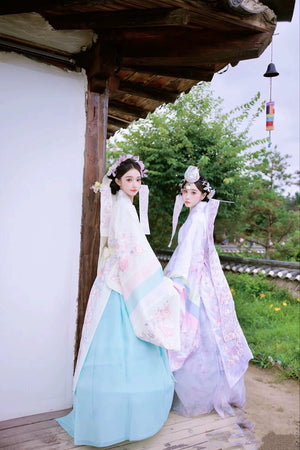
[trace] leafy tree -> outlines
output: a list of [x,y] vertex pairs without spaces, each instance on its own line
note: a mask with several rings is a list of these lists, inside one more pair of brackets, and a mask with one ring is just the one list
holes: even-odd
[[267,258],[280,252],[286,253],[290,246],[285,244],[294,234],[297,229],[298,219],[298,215],[297,211],[292,211],[288,209],[286,200],[283,195],[283,188],[292,183],[292,175],[287,173],[288,161],[288,155],[282,156],[279,152],[265,149],[262,149],[247,156],[249,161],[247,172],[245,175],[249,178],[248,188],[244,191],[243,208],[243,213],[241,214],[240,229],[243,231],[245,239],[261,245],[265,248]]
[[287,239],[280,242],[274,242],[274,248],[272,252],[272,258],[280,260],[287,260],[299,262],[300,260],[300,241],[299,220],[299,216],[294,218],[296,222],[297,220],[298,226],[298,230],[297,228],[291,233],[287,237]]
[[175,103],[162,106],[144,120],[140,120],[132,125],[126,130],[121,132],[108,144],[108,160],[115,159],[119,152],[114,147],[120,147],[123,153],[129,153],[139,155],[149,170],[148,177],[145,181],[150,187],[150,201],[149,214],[151,233],[151,243],[154,248],[166,248],[171,232],[171,219],[175,197],[179,190],[179,184],[188,165],[197,165],[200,169],[201,174],[208,179],[216,191],[216,198],[235,202],[234,204],[222,203],[220,209],[216,226],[217,239],[222,240],[224,236],[232,234],[237,220],[241,195],[246,186],[247,182],[243,173],[244,165],[245,151],[251,147],[262,141],[253,142],[249,139],[248,130],[253,120],[262,112],[263,108],[259,103],[259,94],[247,103],[226,114],[222,110],[222,99],[214,98],[211,86],[207,83],[203,83],[196,86],[187,94],[182,94]]
[[247,172],[254,181],[259,180],[263,181],[266,187],[277,192],[283,192],[284,188],[293,184],[293,175],[288,172],[289,163],[288,161],[289,155],[282,156],[277,150],[276,146],[274,151],[263,148],[257,151],[247,154]]
[[298,192],[296,192],[293,196],[289,195],[289,196],[285,198],[285,203],[288,210],[292,210],[296,211],[300,209],[300,193]]

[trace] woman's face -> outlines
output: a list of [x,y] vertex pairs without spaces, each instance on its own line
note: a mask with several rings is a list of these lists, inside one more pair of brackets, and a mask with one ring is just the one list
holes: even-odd
[[189,208],[191,210],[201,201],[206,197],[206,193],[202,193],[196,186],[194,183],[186,183],[182,189],[181,193],[185,206]]
[[136,195],[139,190],[141,186],[141,176],[140,172],[136,169],[132,168],[121,177],[120,179],[116,178],[115,180],[118,185],[119,185],[121,190],[123,190],[130,198],[132,202],[135,195]]

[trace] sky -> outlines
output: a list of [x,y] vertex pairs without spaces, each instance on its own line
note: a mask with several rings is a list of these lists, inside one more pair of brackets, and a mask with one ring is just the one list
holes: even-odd
[[[289,154],[290,173],[294,173],[296,170],[300,170],[299,147],[299,40],[299,0],[296,1],[292,22],[278,22],[273,39],[273,61],[280,76],[272,77],[272,99],[275,103],[275,112],[274,129],[271,134],[271,150],[275,150],[275,145],[282,155]],[[228,111],[239,105],[245,103],[255,96],[258,90],[261,94],[261,100],[269,101],[270,95],[270,79],[263,76],[271,59],[271,46],[268,46],[259,58],[242,61],[235,67],[230,66],[224,74],[214,74],[211,84],[216,96],[223,98],[223,110]],[[270,133],[265,130],[265,114],[262,114],[256,121],[249,134],[255,139],[267,137]],[[294,193],[298,189],[294,186],[286,189],[286,192]]]

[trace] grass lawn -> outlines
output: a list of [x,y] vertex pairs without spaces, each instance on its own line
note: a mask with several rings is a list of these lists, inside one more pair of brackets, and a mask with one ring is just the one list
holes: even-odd
[[254,356],[253,362],[257,364],[261,367],[270,367],[275,364],[283,369],[283,374],[287,377],[300,378],[300,362],[299,333],[300,317],[299,313],[300,303],[300,299],[295,298],[285,290],[281,289],[267,281],[264,276],[253,276],[246,274],[236,274],[227,272],[226,276],[232,292],[239,321],[252,352]]

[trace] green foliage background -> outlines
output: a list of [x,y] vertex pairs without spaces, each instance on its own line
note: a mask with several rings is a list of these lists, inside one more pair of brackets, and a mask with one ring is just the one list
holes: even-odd
[[[243,203],[244,207],[241,213],[240,227],[240,232],[246,239],[251,240],[264,247],[266,252],[266,257],[274,256],[279,253],[288,254],[291,249],[289,241],[298,229],[299,223],[299,204],[293,208],[288,208],[289,200],[283,196],[283,188],[292,183],[292,175],[287,172],[288,162],[288,155],[283,156],[276,150],[268,150],[263,148],[258,151],[253,152],[247,155],[246,160],[248,162],[245,174],[248,179],[248,185]],[[299,246],[295,250],[294,254],[295,260],[300,249]]]
[[[215,98],[210,83],[200,83],[187,94],[182,94],[174,104],[163,105],[145,119],[137,121],[119,133],[109,141],[107,154],[108,166],[121,154],[127,153],[140,156],[149,172],[144,181],[150,188],[149,217],[151,233],[149,240],[153,248],[166,248],[171,234],[172,213],[175,199],[188,164],[198,166],[202,175],[207,178],[216,192],[215,198],[235,203],[221,202],[215,225],[215,239],[217,244],[226,238],[230,241],[243,237],[246,243],[252,241],[265,247],[267,258],[278,257],[293,260],[300,259],[300,243],[295,238],[299,223],[299,205],[284,197],[282,189],[286,184],[291,183],[291,176],[287,172],[287,157],[282,157],[278,152],[265,149],[265,139],[253,140],[249,138],[249,130],[254,121],[264,110],[264,103],[261,103],[259,93],[251,100],[228,113],[224,113],[221,98]],[[179,224],[183,223],[189,211],[185,210],[180,216]],[[177,242],[175,236],[173,248]]]
[[[223,239],[224,229],[229,233],[233,233],[232,224],[237,218],[239,201],[247,182],[242,175],[243,169],[243,152],[252,146],[257,145],[258,141],[254,143],[248,137],[249,125],[262,110],[263,106],[259,104],[259,94],[248,103],[237,108],[230,113],[226,114],[221,110],[222,99],[214,98],[211,87],[208,83],[204,83],[192,89],[190,93],[181,95],[175,104],[164,105],[146,118],[131,126],[120,134],[119,138],[108,145],[108,160],[112,161],[120,154],[114,147],[121,148],[123,153],[137,154],[149,170],[148,178],[144,180],[150,187],[150,203],[149,214],[151,231],[150,244],[156,248],[166,248],[171,231],[171,219],[175,197],[179,190],[179,186],[188,165],[194,165],[198,166],[202,175],[208,179],[215,190],[217,198],[236,202],[232,204],[223,203],[219,211],[216,233],[217,239]],[[183,213],[181,223],[186,217]],[[242,126],[246,120],[246,125]]]
[[263,368],[270,367],[277,362],[284,371],[283,375],[287,377],[300,378],[300,372],[299,321],[299,314],[300,300],[293,297],[286,291],[269,282],[264,276],[258,275],[254,277],[248,274],[241,274],[227,273],[226,278],[231,288],[235,303],[235,306],[239,322],[254,356],[253,362]]

